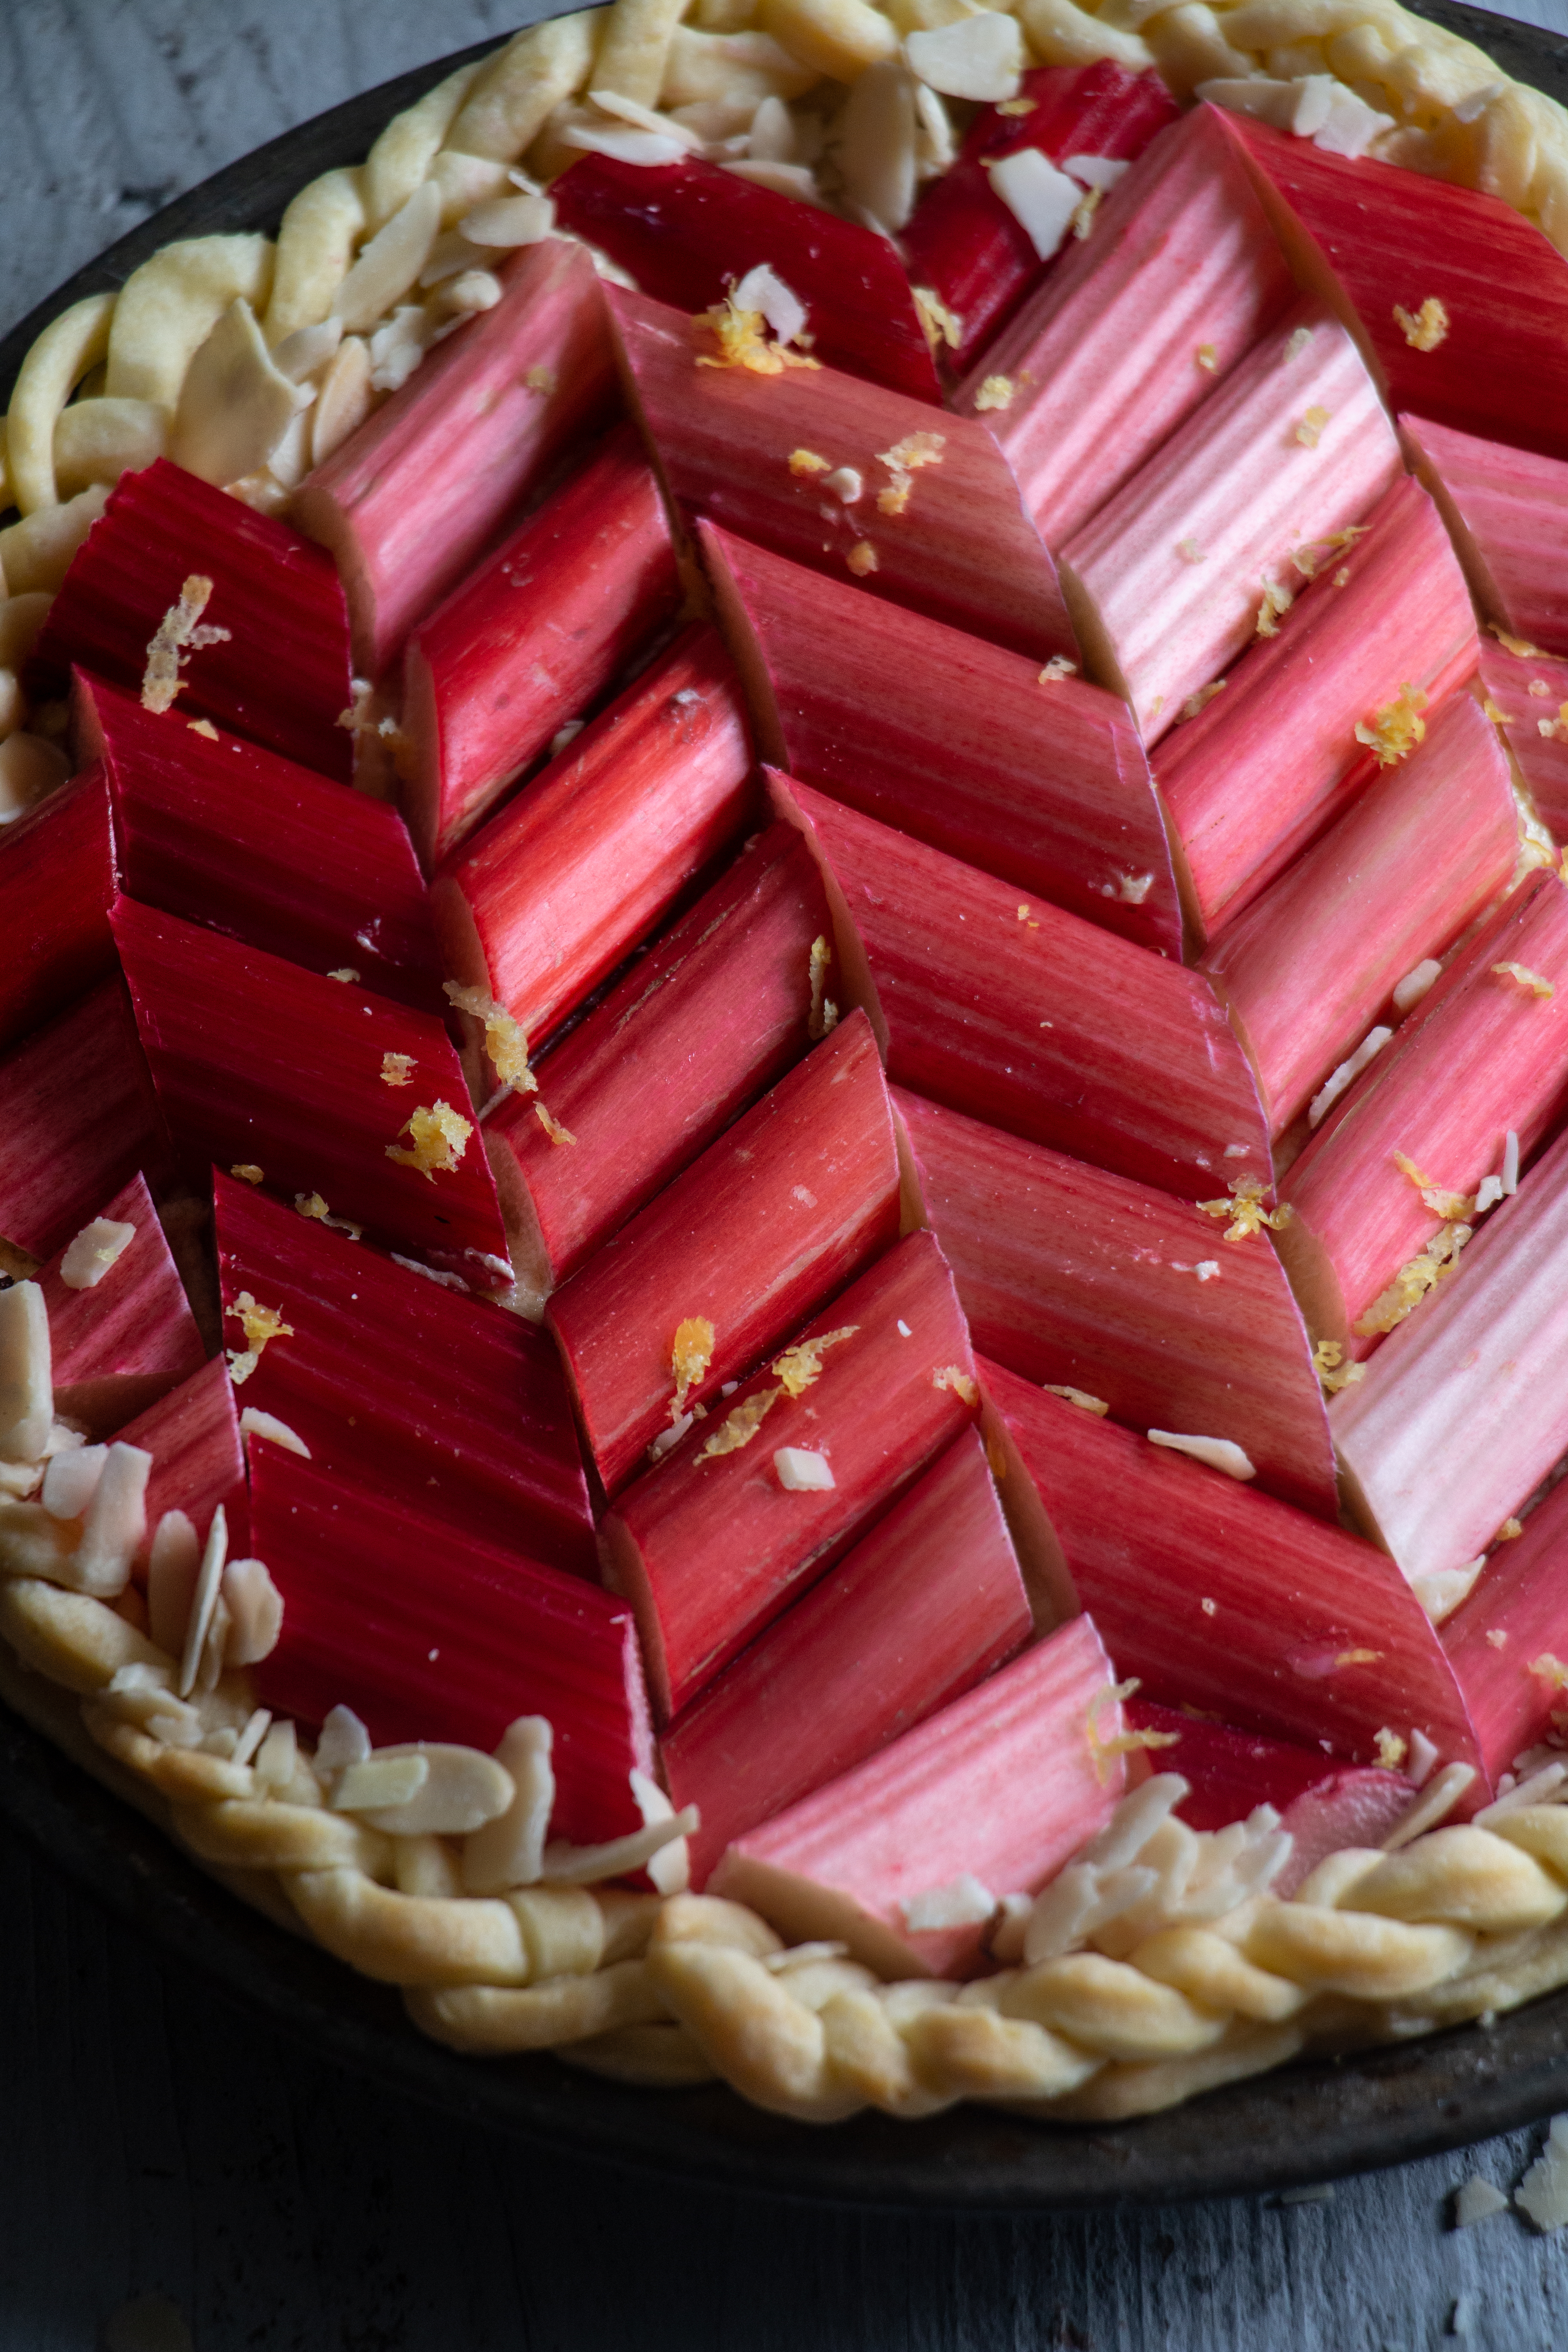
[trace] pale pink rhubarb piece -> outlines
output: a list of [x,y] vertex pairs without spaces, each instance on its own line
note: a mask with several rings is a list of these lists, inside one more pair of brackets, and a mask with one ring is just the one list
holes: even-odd
[[1375,1023],[1398,1021],[1392,991],[1419,963],[1444,955],[1467,926],[1508,885],[1517,856],[1518,830],[1510,769],[1494,730],[1468,695],[1456,695],[1432,717],[1424,741],[1405,760],[1382,770],[1331,831],[1227,928],[1205,961],[1254,1060],[1276,1137],[1290,1126],[1331,1072],[1351,1055]]
[[1400,428],[1420,473],[1440,505],[1479,605],[1489,620],[1512,635],[1554,654],[1568,655],[1568,461],[1461,433],[1416,415],[1400,416]]
[[1568,1660],[1568,1483],[1559,1482],[1522,1522],[1514,1519],[1496,1531],[1485,1568],[1466,1598],[1442,1625],[1442,1638],[1469,1706],[1489,1770],[1495,1778],[1532,1745],[1560,1738],[1566,1694],[1560,1665]]
[[675,1805],[698,1804],[702,1825],[690,1843],[694,1883],[700,1886],[730,1841],[863,1760],[991,1673],[1029,1637],[1032,1619],[1019,1568],[978,1431],[966,1432],[829,1575],[755,1642],[660,1740],[667,1783]]
[[1568,1108],[1568,891],[1555,875],[1539,871],[1520,887],[1453,961],[1416,1008],[1395,1042],[1378,1055],[1338,1103],[1281,1181],[1281,1196],[1292,1212],[1276,1237],[1313,1335],[1364,1358],[1379,1342],[1379,1297],[1474,1198],[1484,1177],[1503,1171],[1507,1135],[1512,1131],[1525,1166]]
[[97,1279],[80,1283],[81,1261],[91,1255],[91,1242],[79,1249],[77,1235],[36,1276],[45,1295],[49,1321],[56,1412],[86,1428],[95,1439],[110,1434],[201,1368],[206,1352],[143,1178],[139,1171],[80,1231],[89,1235],[95,1224],[133,1228],[129,1243],[110,1230],[105,1246],[115,1253]]
[[1517,655],[1488,635],[1480,640],[1479,666],[1488,716],[1500,726],[1538,816],[1560,845],[1568,843],[1568,659]]
[[607,295],[621,341],[627,381],[669,493],[682,507],[795,562],[1035,658],[1078,655],[1050,557],[1020,505],[1018,490],[992,437],[979,420],[935,415],[928,403],[826,368],[785,367],[778,375],[699,362],[717,358],[720,347],[709,326],[635,293],[612,288]]
[[336,557],[347,592],[356,667],[374,680],[392,664],[408,633],[482,554],[571,444],[607,419],[615,404],[614,363],[599,282],[584,248],[552,237],[523,249],[502,268],[503,299],[426,358],[412,378],[310,477],[293,501],[294,519]]
[[721,622],[746,687],[765,757],[843,802],[1141,944],[1180,957],[1184,925],[1168,840],[1136,728],[1115,696],[889,603],[883,604],[704,524],[700,532]]
[[1332,1518],[1338,1507],[1328,1421],[1305,1328],[1278,1259],[1262,1233],[1227,1243],[1222,1224],[1186,1203],[897,1090],[893,1097],[909,1136],[928,1217],[952,1270],[975,1346],[1031,1381],[1088,1394],[1132,1428],[1200,1433],[1240,1445],[1262,1485],[1302,1507]]
[[1568,1138],[1561,1138],[1479,1229],[1456,1268],[1375,1353],[1362,1381],[1335,1399],[1331,1416],[1340,1459],[1359,1514],[1413,1580],[1460,1569],[1477,1559],[1568,1447],[1568,1323],[1562,1302],[1568,1294]]
[[1355,734],[1408,689],[1434,705],[1474,669],[1478,656],[1475,620],[1464,580],[1438,514],[1419,486],[1403,476],[1367,517],[1366,534],[1345,545],[1320,540],[1300,552],[1316,575],[1291,610],[1275,616],[1278,635],[1257,640],[1199,711],[1163,737],[1152,761],[1155,776],[1183,845],[1198,918],[1210,937],[1251,902],[1337,816],[1376,772],[1376,756]]
[[1109,1659],[1091,1619],[1080,1616],[868,1760],[731,1843],[711,1881],[711,1889],[760,1909],[791,1941],[835,1937],[884,1976],[896,1979],[973,1973],[980,1962],[989,1914],[953,1927],[910,1927],[904,1906],[968,1879],[990,1895],[1036,1890],[1104,1825],[1121,1793],[1125,1769],[1121,1754],[1095,1754],[1121,1730]]
[[1185,699],[1225,671],[1253,638],[1268,587],[1293,592],[1304,580],[1293,551],[1361,521],[1398,476],[1398,443],[1353,341],[1323,304],[1309,298],[1299,301],[1237,367],[1212,397],[1063,549],[1060,576],[1091,674],[1128,697],[1148,742],[1154,742],[1180,719]]
[[1288,307],[1294,292],[1283,257],[1248,179],[1208,108],[1200,108],[1161,133],[1097,210],[1090,237],[1072,248],[968,373],[953,399],[961,415],[983,415],[1012,467],[1027,510],[1051,548],[1060,549],[1201,404]]
[[1122,1675],[1140,1677],[1144,1695],[1174,1706],[1190,1706],[1240,1727],[1314,1746],[1347,1760],[1373,1765],[1386,1750],[1380,1731],[1405,1741],[1418,1728],[1445,1761],[1480,1763],[1466,1706],[1436,1632],[1419,1600],[1394,1563],[1374,1545],[1050,1395],[983,1360],[980,1372],[1041,1493],[1082,1605],[1093,1614]]

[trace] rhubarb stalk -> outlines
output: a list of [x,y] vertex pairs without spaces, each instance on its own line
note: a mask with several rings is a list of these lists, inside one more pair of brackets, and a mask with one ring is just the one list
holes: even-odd
[[121,1441],[142,1448],[153,1457],[146,1492],[147,1539],[138,1564],[139,1580],[145,1581],[147,1554],[162,1517],[170,1509],[184,1512],[205,1539],[216,1507],[222,1504],[227,1518],[230,1557],[243,1554],[249,1541],[249,1507],[237,1412],[226,1362],[215,1359],[147,1409],[120,1432]]
[[981,1124],[898,1089],[893,1097],[910,1140],[929,1219],[952,1268],[976,1348],[1038,1384],[1081,1392],[1138,1431],[1196,1432],[1239,1444],[1262,1485],[1300,1507],[1332,1518],[1338,1507],[1328,1421],[1304,1327],[1279,1262],[1261,1231],[1229,1243],[1214,1219],[1171,1197]]
[[1477,1727],[1488,1770],[1495,1779],[1536,1742],[1558,1743],[1568,1684],[1568,1484],[1558,1483],[1512,1535],[1505,1528],[1471,1591],[1443,1624],[1442,1638]]
[[992,437],[977,421],[933,415],[925,403],[829,369],[798,365],[763,374],[743,364],[720,364],[721,346],[709,325],[622,289],[608,293],[622,345],[627,379],[672,499],[687,509],[833,579],[857,578],[872,593],[1035,658],[1076,658],[1077,649],[1051,561],[1019,503],[1018,491]]
[[[1089,241],[1070,251],[965,378],[953,401],[960,414],[982,415],[996,436],[1018,482],[1026,509],[1052,549],[1058,549],[1151,458],[1285,311],[1293,291],[1283,257],[1247,178],[1206,108],[1199,108],[1159,136],[1098,210]],[[927,202],[940,202],[943,181]]]
[[0,1049],[8,1046],[78,996],[113,965],[114,950],[107,916],[116,886],[108,800],[102,769],[94,765],[0,834],[0,935],[7,944],[0,972]]
[[621,427],[589,464],[531,517],[424,623],[409,644],[404,661],[403,740],[398,754],[411,831],[426,865],[439,862],[479,824],[566,722],[581,719],[680,602],[674,551],[657,484],[628,427]]
[[[602,1525],[599,1541],[607,1581],[636,1606],[651,1696],[661,1722],[688,1705],[809,1583],[823,1575],[974,1416],[979,1407],[967,1333],[950,1274],[932,1237],[917,1233],[889,1252],[810,1324],[798,1340],[688,1433],[669,1455],[628,1488]],[[788,1448],[822,1454],[834,1475],[829,1488],[785,1486],[774,1460]]]
[[1559,845],[1568,843],[1568,660],[1513,653],[1486,635],[1480,641],[1480,677],[1488,715],[1500,727],[1535,812]]
[[1183,924],[1171,854],[1142,745],[1124,706],[1110,694],[910,611],[867,598],[704,524],[700,535],[722,622],[756,717],[765,757],[838,800],[1135,941],[1180,958]]
[[773,779],[776,805],[806,831],[837,887],[845,929],[839,951],[847,974],[859,976],[895,1082],[993,1126],[1191,1200],[1248,1185],[1260,1198],[1272,1175],[1265,1129],[1251,1072],[1207,980],[1047,905],[1020,899],[1016,889],[785,779]]
[[589,257],[580,246],[552,238],[522,249],[502,270],[503,299],[426,358],[411,379],[310,476],[292,502],[298,526],[331,551],[346,586],[357,668],[374,680],[391,666],[409,632],[469,570],[573,442],[607,422],[615,404],[614,368],[601,289]]
[[1421,416],[1400,416],[1400,429],[1420,473],[1442,510],[1479,604],[1490,620],[1512,636],[1568,656],[1568,586],[1564,581],[1564,559],[1568,552],[1568,462],[1452,430]]
[[[976,1973],[995,1906],[1004,1894],[1035,1891],[1105,1824],[1122,1791],[1125,1767],[1114,1745],[1121,1728],[1110,1664],[1093,1622],[1079,1616],[872,1758],[731,1844],[712,1880],[712,1891],[754,1906],[793,1940],[833,1937],[887,1978]],[[934,1911],[944,1924],[922,1924]]]
[[110,1434],[201,1368],[206,1353],[145,1182],[140,1171],[40,1269],[37,1277],[47,1306],[52,1355],[55,1410],[98,1439]]
[[832,921],[817,867],[797,833],[781,824],[769,828],[549,1055],[539,1070],[541,1095],[507,1094],[481,1130],[500,1197],[518,1286],[531,1311],[540,1311],[550,1294],[790,1067],[833,1016]]
[[652,1442],[717,1407],[717,1396],[898,1236],[900,1174],[887,1089],[869,1022],[856,1012],[631,1222],[552,1298],[545,1316],[565,1362],[583,1430],[606,1491],[624,1485]]
[[0,1237],[36,1261],[48,1258],[83,1227],[140,1168],[157,1197],[164,1195],[175,1172],[123,981],[118,975],[104,981],[67,1012],[13,1048],[0,1064],[0,1097],[6,1108],[0,1130]]

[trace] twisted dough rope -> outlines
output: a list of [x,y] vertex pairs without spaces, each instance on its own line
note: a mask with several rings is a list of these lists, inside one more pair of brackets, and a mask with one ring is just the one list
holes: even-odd
[[[1348,1849],[1321,1863],[1292,1899],[1254,1895],[1212,1923],[1162,1927],[1121,1958],[1081,1949],[974,1980],[883,1982],[833,1945],[784,1946],[756,1913],[715,1896],[637,1895],[615,1887],[529,1886],[496,1897],[462,1895],[454,1849],[437,1837],[392,1837],[322,1806],[319,1786],[302,1764],[285,1796],[260,1794],[253,1769],[197,1749],[167,1747],[120,1714],[103,1696],[120,1667],[172,1663],[113,1607],[36,1579],[0,1582],[0,1632],[24,1666],[78,1701],[80,1727],[117,1769],[110,1783],[163,1801],[163,1820],[195,1857],[277,1916],[279,1900],[321,1946],[363,1974],[400,1988],[414,2022],[452,2049],[479,2056],[552,2049],[572,2063],[623,2081],[663,2088],[720,2077],[754,2104],[802,2122],[836,2122],[868,2106],[911,2121],[967,2098],[1050,2119],[1107,2121],[1152,2111],[1311,2051],[1398,2038],[1503,2010],[1568,1980],[1568,1806],[1521,1804],[1489,1823],[1431,1829],[1397,1851]],[[244,1723],[252,1702],[246,1676],[227,1675],[210,1699],[216,1722]]]

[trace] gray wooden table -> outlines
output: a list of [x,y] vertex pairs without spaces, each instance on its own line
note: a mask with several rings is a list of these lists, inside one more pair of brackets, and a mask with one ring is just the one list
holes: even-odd
[[[0,2352],[1543,2352],[1568,2345],[1568,2238],[1540,2239],[1510,2214],[1464,2232],[1450,2228],[1451,2191],[1474,2171],[1511,2189],[1540,2141],[1532,2133],[1340,2187],[1320,2201],[1241,2200],[1131,2215],[941,2222],[746,2201],[534,2151],[432,2115],[309,2059],[121,1928],[30,1851],[0,1832]],[[84,260],[182,188],[303,118],[427,58],[507,29],[508,0],[0,0],[0,332]],[[1568,0],[1519,0],[1508,13],[1568,34]]]

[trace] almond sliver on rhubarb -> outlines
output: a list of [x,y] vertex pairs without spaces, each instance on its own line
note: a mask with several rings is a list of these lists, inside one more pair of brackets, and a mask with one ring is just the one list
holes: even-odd
[[1568,1445],[1568,1341],[1560,1306],[1568,1285],[1568,1138],[1560,1139],[1478,1232],[1459,1265],[1376,1352],[1361,1382],[1336,1399],[1330,1419],[1357,1510],[1412,1580],[1463,1567],[1483,1552],[1505,1520],[1526,1499]]
[[694,1883],[700,1887],[729,1841],[851,1768],[990,1674],[1026,1640],[1032,1629],[1028,1602],[979,1433],[964,1433],[833,1571],[757,1639],[662,1738],[659,1749],[673,1802],[700,1806],[702,1826],[690,1842]]
[[[718,359],[719,347],[710,327],[637,294],[615,288],[607,295],[622,346],[627,380],[670,497],[681,507],[805,565],[1037,659],[1078,655],[1052,561],[1020,505],[1018,489],[991,436],[978,420],[934,415],[926,403],[827,368],[785,367],[776,375],[699,362]],[[846,499],[825,483],[841,473],[859,493]],[[913,444],[916,462],[900,467],[886,458]],[[791,466],[797,453],[824,464]]]
[[1151,744],[1177,722],[1185,698],[1225,670],[1254,636],[1267,583],[1292,591],[1302,583],[1291,551],[1362,521],[1400,470],[1397,441],[1353,342],[1322,303],[1300,301],[1235,370],[1210,399],[1062,550],[1061,577],[1091,674],[1126,695]]
[[1568,656],[1568,462],[1458,432],[1415,415],[1402,415],[1398,423],[1419,471],[1438,501],[1482,612],[1510,635],[1550,652]]
[[1204,402],[1289,305],[1294,293],[1283,257],[1244,170],[1232,155],[1208,109],[1199,109],[1160,135],[1099,209],[1089,238],[1069,253],[972,369],[953,397],[958,414],[983,415],[1015,471],[1026,509],[1051,548],[1059,550]]
[[878,1755],[731,1844],[711,1882],[712,1891],[755,1906],[791,1940],[842,1939],[856,1957],[892,1979],[974,1973],[989,1916],[942,1928],[910,1929],[902,1906],[967,1876],[992,1895],[1035,1890],[1104,1825],[1121,1792],[1125,1768],[1120,1753],[1109,1753],[1097,1774],[1092,1738],[1111,1744],[1121,1728],[1109,1658],[1090,1618],[1078,1617]]
[[977,1349],[1041,1386],[1080,1391],[1132,1427],[1198,1431],[1241,1445],[1263,1485],[1298,1506],[1332,1518],[1337,1508],[1329,1423],[1302,1320],[1265,1233],[1227,1243],[1223,1223],[1169,1196],[1019,1139],[895,1088],[894,1100],[908,1133],[929,1219],[951,1265]]
[[766,757],[836,798],[1139,943],[1180,957],[1184,922],[1165,828],[1135,728],[1117,698],[1000,647],[818,575],[704,523],[699,532],[721,623],[745,684]]
[[1508,885],[1517,857],[1518,830],[1510,768],[1492,728],[1473,698],[1454,695],[1428,719],[1426,739],[1407,758],[1380,771],[1333,827],[1224,932],[1204,965],[1216,981],[1253,1057],[1277,1137],[1290,1125],[1331,1071],[1352,1053],[1377,1020],[1399,1017],[1389,1001],[1397,983],[1426,959],[1442,957],[1466,927]]

